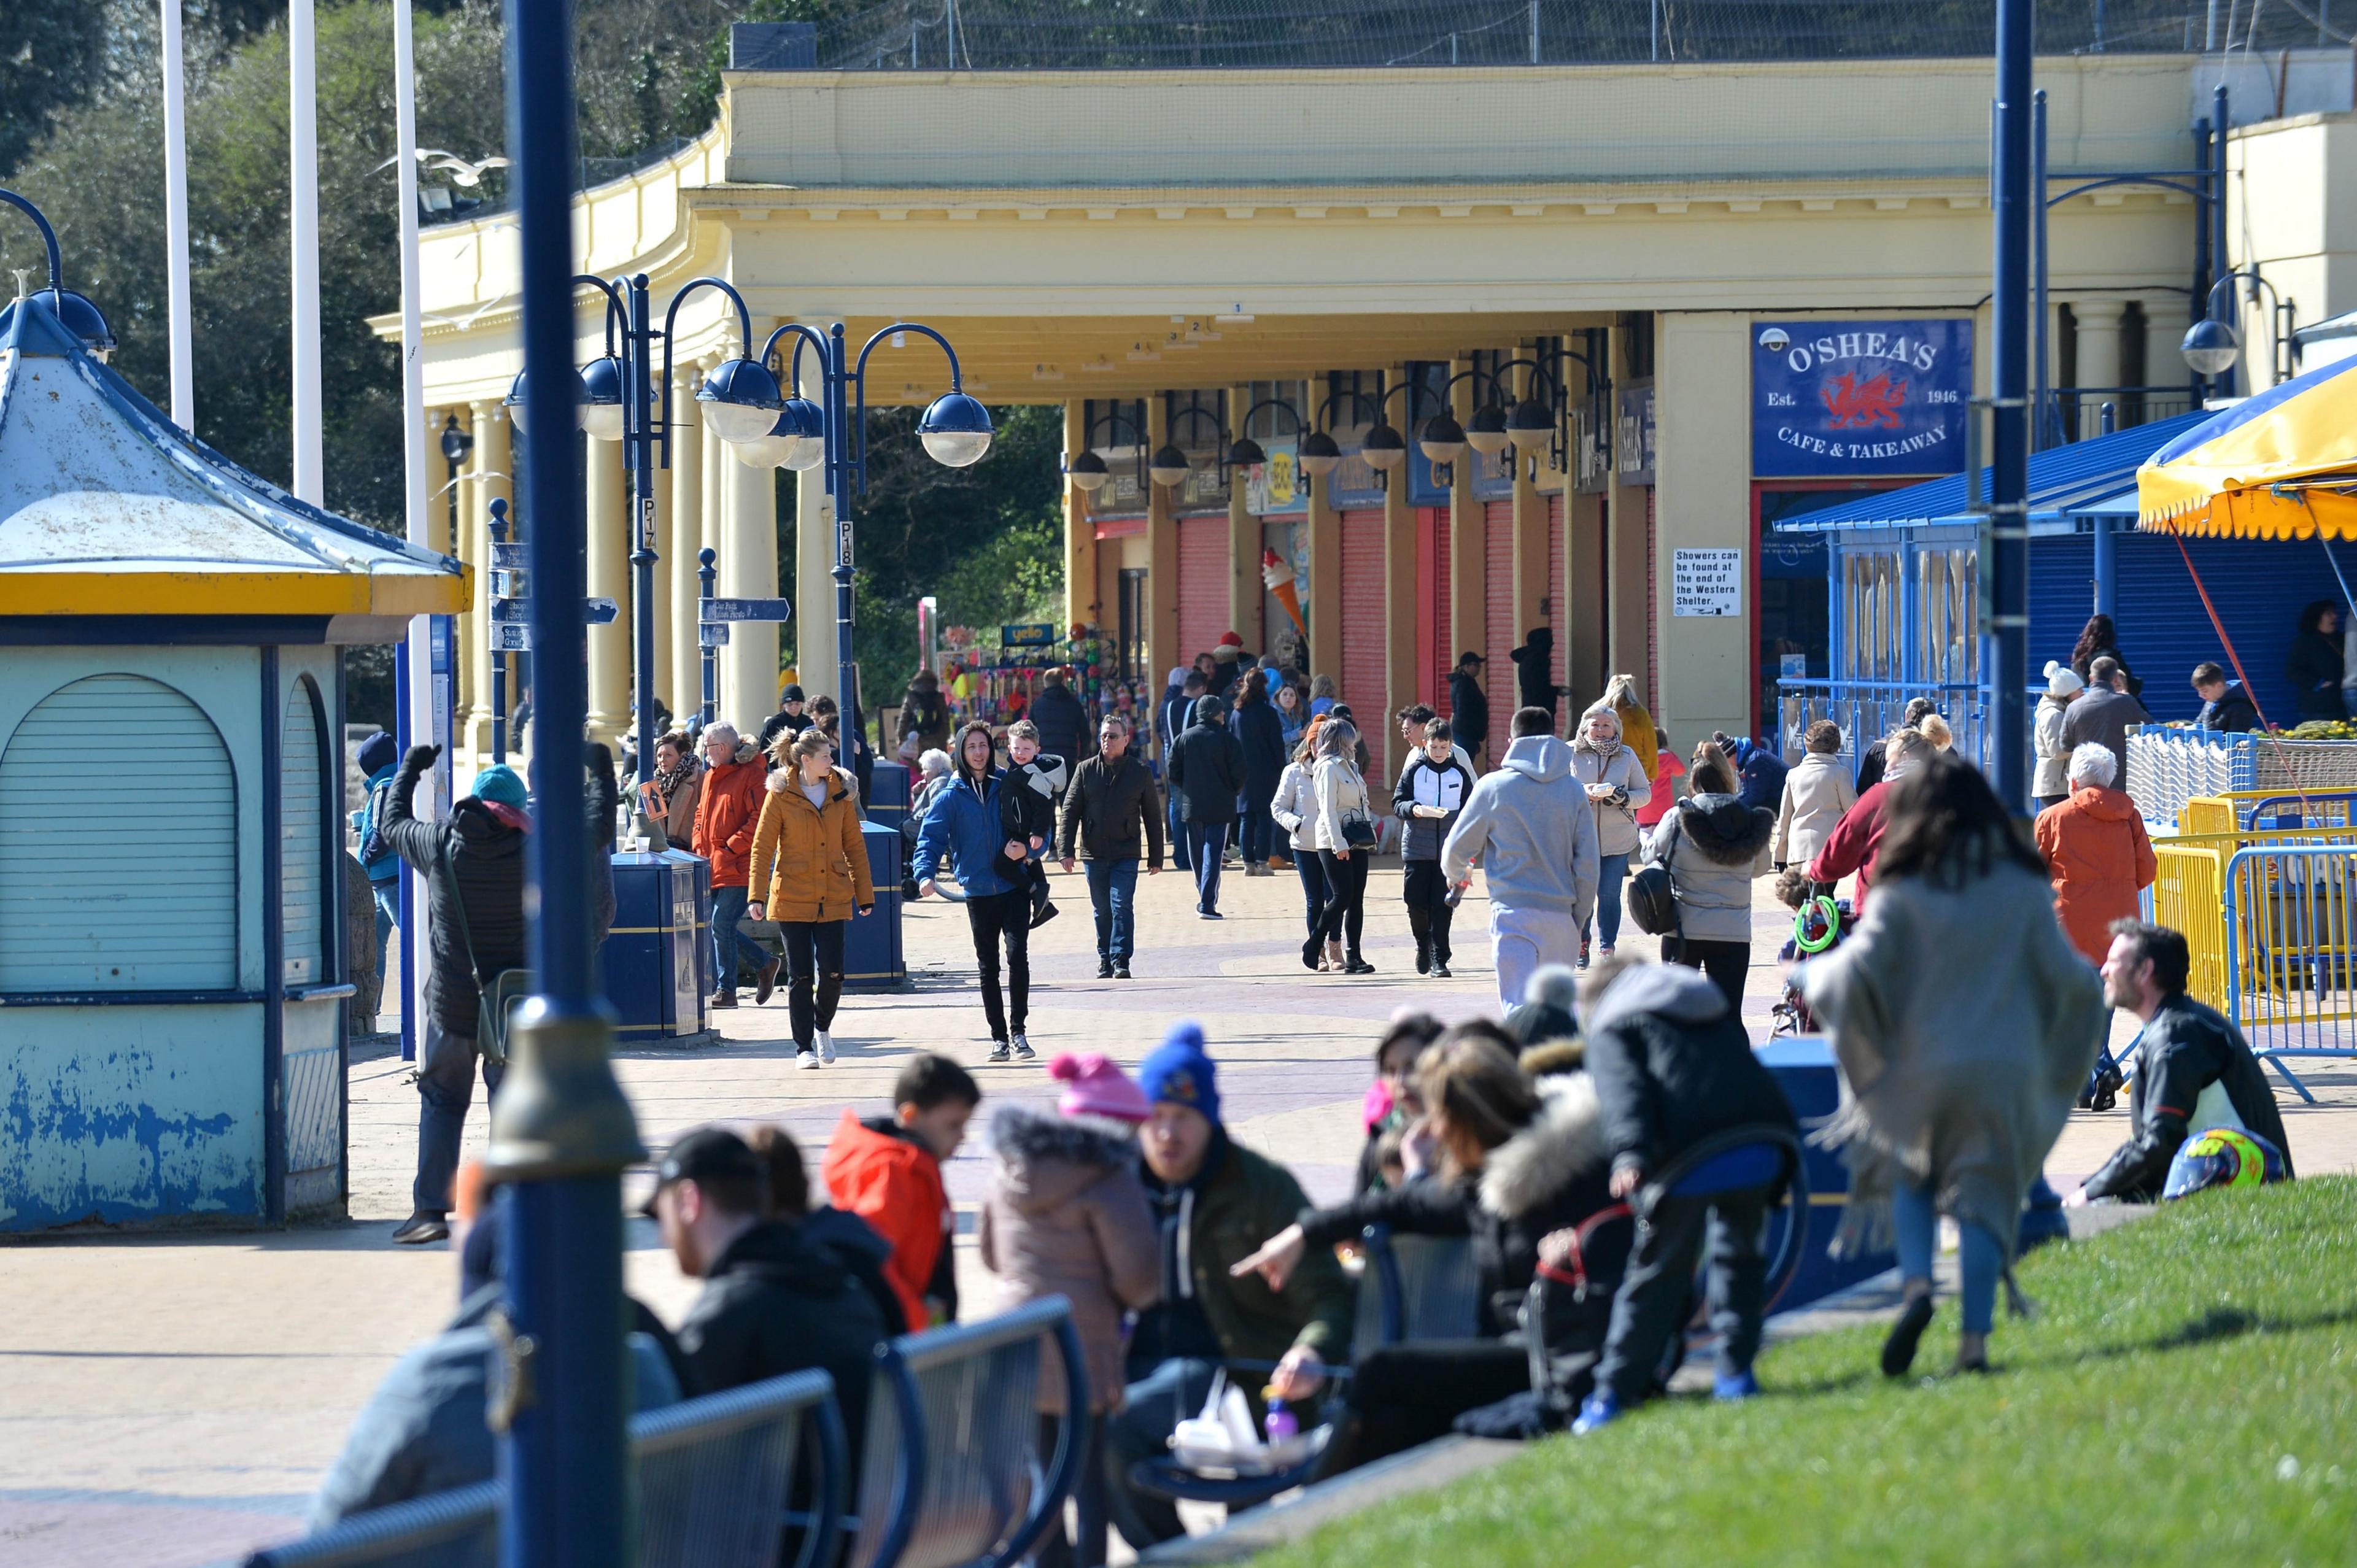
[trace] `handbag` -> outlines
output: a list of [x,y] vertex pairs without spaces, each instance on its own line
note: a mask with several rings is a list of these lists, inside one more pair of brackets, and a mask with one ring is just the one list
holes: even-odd
[[1646,865],[1631,877],[1626,885],[1625,903],[1628,915],[1641,931],[1658,937],[1673,937],[1681,931],[1682,917],[1675,897],[1671,867],[1676,847],[1674,842],[1668,856],[1661,863]]
[[1372,851],[1378,843],[1377,829],[1365,806],[1366,789],[1363,778],[1359,778],[1361,802],[1357,805],[1347,808],[1338,814],[1345,846],[1354,851]]
[[456,927],[468,971],[479,989],[479,1015],[477,1047],[486,1062],[504,1065],[509,1059],[506,1039],[511,1012],[535,990],[533,972],[520,966],[503,971],[487,984],[482,978],[475,954],[463,897],[457,881],[447,835],[437,861],[437,874],[445,883],[456,918]]

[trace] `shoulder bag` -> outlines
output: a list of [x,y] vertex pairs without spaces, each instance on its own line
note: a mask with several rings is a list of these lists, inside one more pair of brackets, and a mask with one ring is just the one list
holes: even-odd
[[1663,938],[1678,935],[1682,927],[1681,912],[1675,897],[1672,870],[1676,843],[1674,840],[1668,854],[1662,862],[1646,865],[1631,875],[1626,885],[1625,906],[1631,918],[1644,933]]
[[1347,846],[1355,851],[1372,851],[1378,843],[1376,827],[1366,808],[1367,791],[1363,777],[1355,775],[1359,785],[1360,800],[1356,806],[1345,809],[1340,814],[1340,822]]
[[448,834],[446,831],[436,872],[447,890],[463,956],[479,994],[477,1047],[486,1062],[507,1063],[506,1036],[511,1011],[532,993],[535,984],[532,972],[521,967],[508,969],[485,983],[475,953],[461,889],[457,880]]

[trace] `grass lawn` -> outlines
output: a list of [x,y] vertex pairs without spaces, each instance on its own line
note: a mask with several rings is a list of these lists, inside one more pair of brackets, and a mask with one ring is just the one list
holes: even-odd
[[2110,1563],[2250,1568],[2357,1563],[2357,1180],[2326,1177],[2245,1194],[2209,1194],[2086,1242],[2049,1248],[2024,1261],[2019,1277],[2040,1311],[2028,1323],[1999,1316],[1989,1378],[1952,1377],[1955,1309],[1944,1301],[1910,1381],[1889,1384],[1874,1369],[1880,1328],[1820,1336],[1770,1351],[1760,1363],[1764,1396],[1738,1408],[1684,1399],[1643,1410],[1589,1437],[1558,1437],[1446,1493],[1405,1498],[1259,1561],[1286,1568],[1508,1568],[1512,1565],[1924,1564]]

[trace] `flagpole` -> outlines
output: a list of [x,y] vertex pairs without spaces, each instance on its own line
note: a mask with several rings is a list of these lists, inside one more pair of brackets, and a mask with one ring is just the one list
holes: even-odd
[[165,114],[167,242],[169,375],[171,415],[176,424],[193,433],[195,424],[184,77],[181,0],[161,0],[161,48]]
[[288,9],[290,204],[292,287],[292,360],[293,494],[314,506],[324,506],[316,67],[316,34],[313,0],[291,0]]

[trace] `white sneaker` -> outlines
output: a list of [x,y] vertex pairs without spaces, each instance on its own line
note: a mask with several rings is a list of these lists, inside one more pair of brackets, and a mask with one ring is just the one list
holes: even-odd
[[830,1031],[820,1029],[815,1031],[814,1041],[820,1063],[831,1065],[837,1059]]
[[1012,1036],[1010,1043],[1015,1059],[1022,1061],[1035,1060],[1037,1054],[1023,1034],[1018,1033]]
[[806,1049],[797,1052],[797,1066],[803,1069],[817,1069],[821,1065],[821,1058],[814,1051]]

